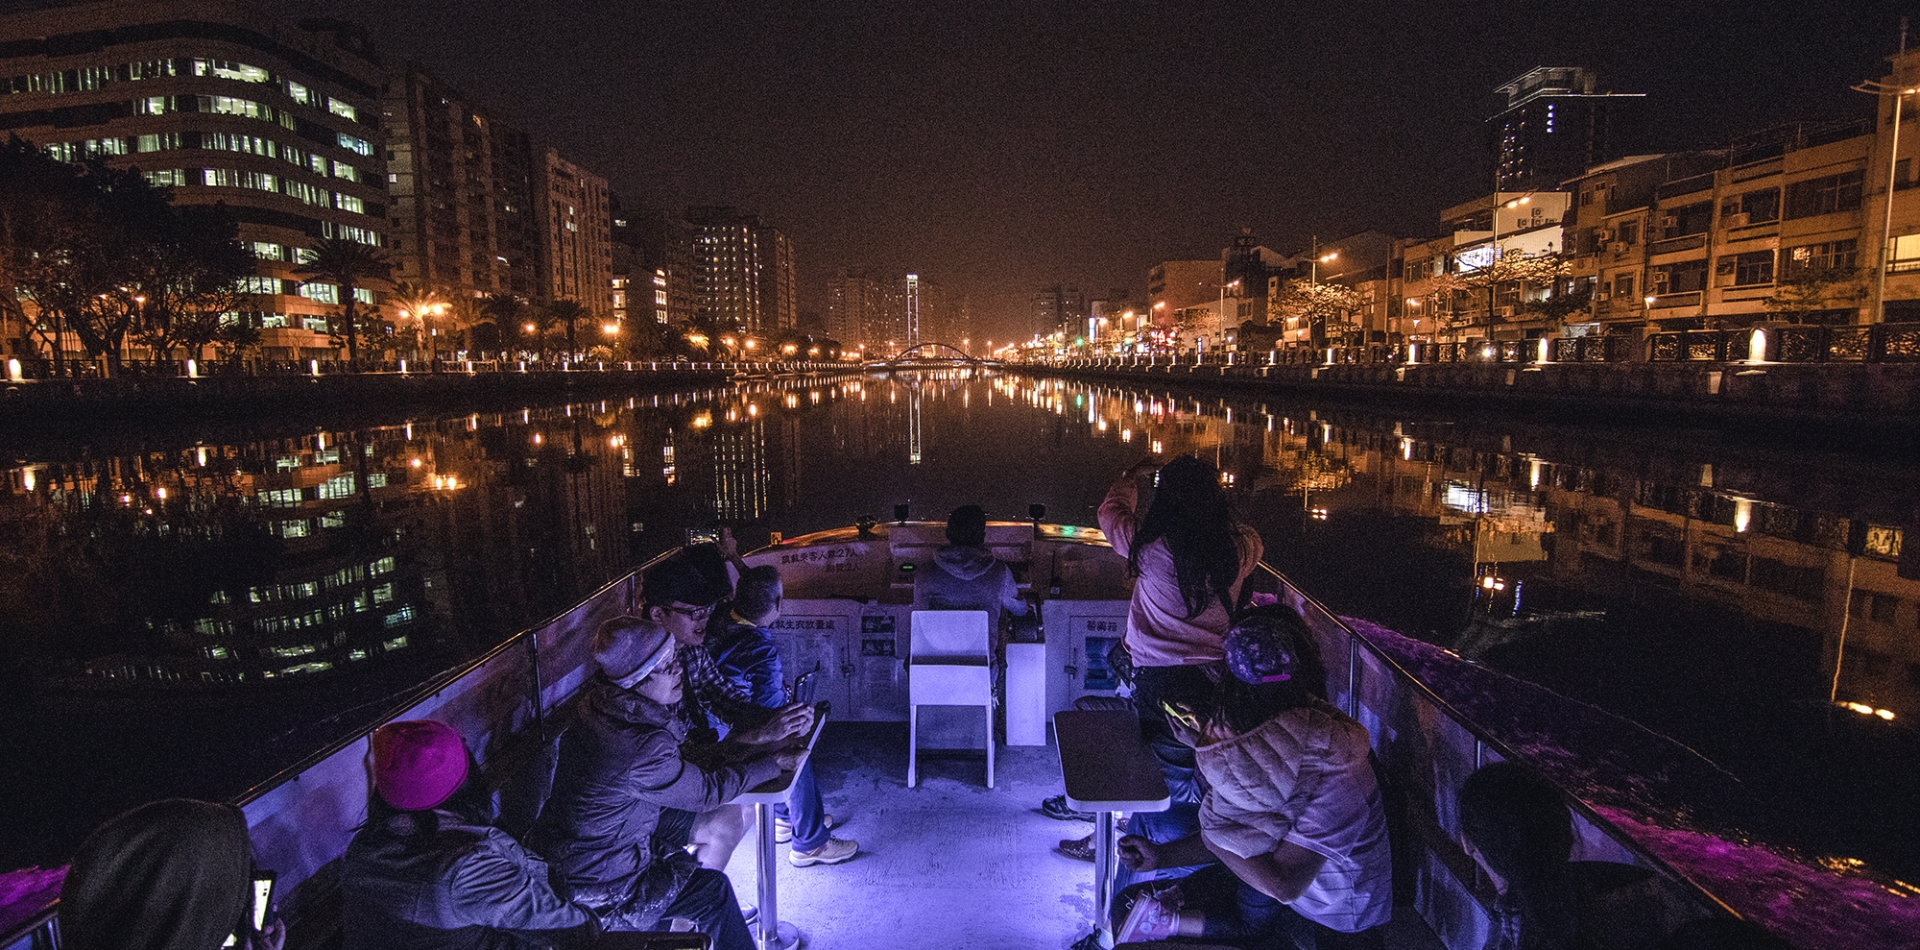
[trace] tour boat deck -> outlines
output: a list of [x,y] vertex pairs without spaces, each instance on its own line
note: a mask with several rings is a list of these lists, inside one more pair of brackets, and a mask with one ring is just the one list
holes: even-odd
[[[1066,948],[1093,929],[1093,865],[1053,853],[1057,840],[1087,834],[1091,824],[1053,820],[1038,811],[1043,799],[1062,792],[1059,756],[1055,747],[1001,746],[996,757],[996,788],[984,786],[984,760],[979,754],[921,755],[918,787],[906,788],[906,727],[904,723],[836,723],[828,727],[812,757],[828,812],[846,823],[836,835],[858,840],[862,852],[844,865],[778,868],[779,918],[800,928],[810,948],[884,948],[911,950]],[[1428,949],[1441,946],[1409,908],[1402,908],[1389,934],[1388,947]],[[753,900],[756,866],[751,834],[736,851],[728,872],[742,901]]]

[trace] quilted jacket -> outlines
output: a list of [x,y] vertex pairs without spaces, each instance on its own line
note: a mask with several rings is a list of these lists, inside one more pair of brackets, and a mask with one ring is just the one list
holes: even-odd
[[1354,932],[1386,922],[1391,913],[1391,858],[1381,794],[1369,758],[1369,738],[1366,729],[1330,706],[1318,702],[1284,712],[1242,735],[1196,748],[1196,764],[1207,790],[1201,804],[1200,821],[1206,840],[1244,858],[1269,853],[1287,840],[1327,858],[1312,884],[1291,906],[1303,916],[1341,932]]

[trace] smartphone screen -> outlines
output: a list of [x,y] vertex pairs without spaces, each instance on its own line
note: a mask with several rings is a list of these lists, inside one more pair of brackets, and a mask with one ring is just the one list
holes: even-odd
[[686,530],[687,544],[711,543],[718,544],[720,539],[720,531],[718,527],[701,529],[691,528]]
[[[252,900],[247,921],[251,924],[251,933],[257,934],[264,930],[270,910],[275,878],[273,872],[260,872],[256,871],[251,882],[252,892]],[[221,945],[222,948],[238,947],[240,942],[240,934],[236,932],[230,934]]]
[[256,872],[253,882],[253,899],[252,918],[254,931],[258,933],[264,930],[270,909],[275,882],[275,876],[270,872]]

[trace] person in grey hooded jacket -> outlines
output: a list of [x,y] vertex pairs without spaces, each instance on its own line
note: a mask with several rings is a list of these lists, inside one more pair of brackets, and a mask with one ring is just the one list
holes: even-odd
[[949,544],[937,550],[932,567],[915,577],[915,608],[950,610],[984,610],[988,612],[991,630],[997,630],[1002,609],[1016,616],[1025,616],[1031,608],[1019,596],[1018,587],[1008,566],[992,556],[985,546],[986,514],[978,505],[964,505],[950,512],[946,530]]

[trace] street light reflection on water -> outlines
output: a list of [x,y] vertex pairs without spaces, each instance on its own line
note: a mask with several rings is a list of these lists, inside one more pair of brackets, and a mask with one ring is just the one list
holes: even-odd
[[[1780,759],[1827,771],[1837,785],[1886,744],[1907,747],[1920,702],[1920,584],[1899,570],[1916,473],[1887,478],[1887,459],[1807,459],[1790,451],[1677,439],[1634,442],[1618,431],[1522,426],[978,373],[961,370],[753,383],[731,388],[326,427],[226,443],[135,432],[107,444],[17,447],[0,496],[0,518],[13,542],[0,596],[13,612],[6,643],[33,685],[7,694],[12,720],[63,742],[86,741],[56,723],[77,706],[154,736],[116,773],[151,776],[126,793],[224,795],[355,725],[387,696],[570,604],[696,529],[729,523],[747,544],[839,526],[907,504],[923,519],[971,502],[1010,522],[1037,503],[1062,523],[1089,525],[1111,478],[1145,453],[1193,453],[1217,464],[1240,513],[1266,538],[1267,558],[1338,612],[1377,622],[1618,712],[1683,741],[1767,790],[1799,792]],[[45,796],[45,835],[11,831],[0,847],[17,851],[78,834],[92,776],[78,765],[46,777],[67,789]],[[216,737],[203,759],[179,764],[177,733]],[[1756,732],[1810,745],[1796,757],[1750,747]]]

